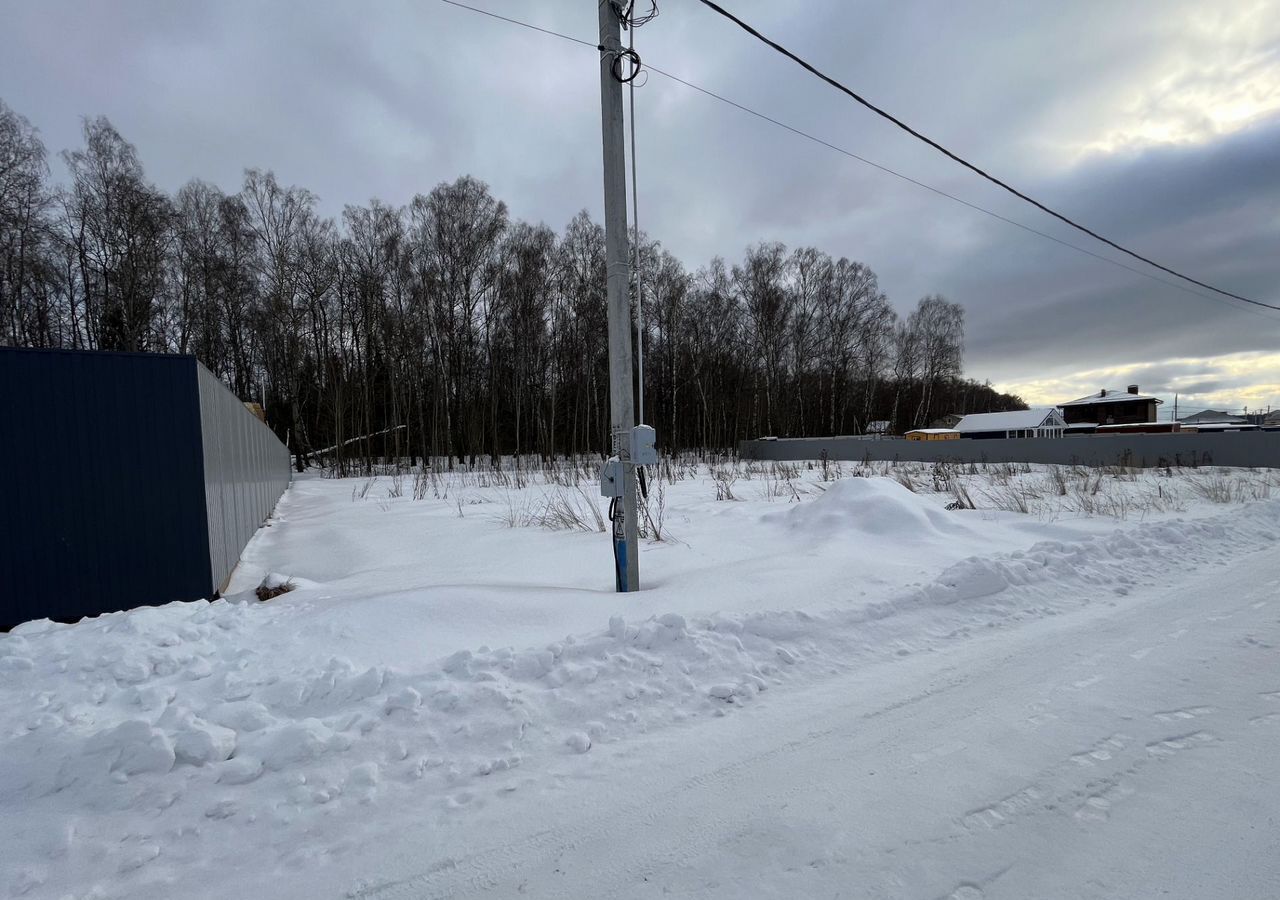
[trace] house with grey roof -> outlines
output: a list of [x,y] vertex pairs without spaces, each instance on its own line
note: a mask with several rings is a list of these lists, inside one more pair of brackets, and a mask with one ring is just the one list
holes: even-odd
[[971,414],[962,417],[955,426],[962,438],[977,439],[1000,439],[1042,437],[1060,437],[1067,426],[1061,413],[1054,407],[1003,412]]
[[1183,417],[1177,420],[1185,426],[1196,426],[1204,424],[1245,424],[1248,420],[1243,416],[1236,415],[1225,412],[1210,409],[1199,412],[1193,415]]

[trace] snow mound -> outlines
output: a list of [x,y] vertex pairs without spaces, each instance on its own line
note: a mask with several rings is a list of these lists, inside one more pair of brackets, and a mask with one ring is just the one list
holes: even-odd
[[820,538],[838,538],[851,535],[919,540],[926,538],[952,536],[967,533],[968,529],[956,516],[891,479],[854,477],[833,482],[817,499],[791,507],[785,513],[771,513],[765,519],[782,523],[792,530]]

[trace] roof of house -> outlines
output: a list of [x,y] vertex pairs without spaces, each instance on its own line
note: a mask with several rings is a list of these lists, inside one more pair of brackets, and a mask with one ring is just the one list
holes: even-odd
[[1097,431],[1108,431],[1138,428],[1149,428],[1172,429],[1176,426],[1180,426],[1180,423],[1169,421],[1150,421],[1148,422],[1126,423],[1102,424],[1097,426]]
[[1189,424],[1212,423],[1242,423],[1247,421],[1244,417],[1217,410],[1205,410],[1182,418],[1178,421]]
[[957,434],[959,433],[957,429],[940,428],[925,428],[921,429],[916,429],[906,432],[906,434]]
[[1054,408],[1032,408],[1034,409],[992,413],[970,414],[963,417],[955,426],[955,430],[962,432],[977,432],[1000,431],[1037,428],[1043,426],[1050,418],[1056,418],[1055,424],[1062,425],[1061,417]]
[[1082,405],[1091,405],[1101,403],[1120,402],[1144,400],[1152,401],[1161,405],[1163,401],[1151,395],[1135,394],[1122,390],[1105,389],[1105,390],[1071,401],[1058,404],[1059,407],[1064,407]]
[[1258,426],[1241,420],[1233,422],[1184,422],[1182,423],[1200,431],[1232,431],[1257,430]]

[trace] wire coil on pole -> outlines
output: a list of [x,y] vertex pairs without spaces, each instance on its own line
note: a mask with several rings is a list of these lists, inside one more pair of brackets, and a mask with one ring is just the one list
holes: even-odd
[[[619,51],[611,54],[613,58],[610,63],[613,76],[616,80],[624,84],[629,84],[639,75],[642,67],[641,57],[634,49],[624,48]],[[624,60],[627,66],[624,70]]]

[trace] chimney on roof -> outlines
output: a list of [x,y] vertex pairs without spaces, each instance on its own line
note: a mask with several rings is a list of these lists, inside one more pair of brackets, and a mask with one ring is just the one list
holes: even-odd
[[1099,395],[1100,398],[1105,398],[1107,395],[1107,391],[1105,388],[1100,390]]
[[1127,390],[1129,394],[1137,395],[1139,392],[1139,385],[1135,384],[1129,384]]

